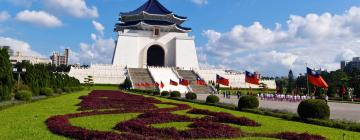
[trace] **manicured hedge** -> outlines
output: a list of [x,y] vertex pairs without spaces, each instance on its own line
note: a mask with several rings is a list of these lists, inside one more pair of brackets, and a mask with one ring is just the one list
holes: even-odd
[[186,99],[191,100],[196,100],[197,98],[197,97],[196,93],[195,93],[190,92],[186,94],[185,97]]
[[32,95],[31,91],[23,90],[22,91],[18,91],[15,95],[15,99],[25,101],[31,101],[32,99]]
[[40,91],[40,95],[51,96],[53,95],[54,91],[52,88],[42,88]]
[[167,91],[162,91],[161,94],[161,96],[166,97],[167,97],[171,94]]
[[324,100],[313,99],[309,99],[301,102],[298,107],[297,111],[299,115],[302,119],[316,118],[317,119],[329,119],[330,115],[330,109],[329,107]]
[[218,97],[214,95],[209,95],[208,97],[207,95],[206,102],[207,103],[214,104],[219,102],[220,101],[219,97]]
[[[276,110],[266,109],[260,108],[262,109],[242,109],[241,111],[257,114],[269,116],[285,119],[285,120],[301,122],[311,124],[329,127],[352,131],[356,132],[360,132],[360,123],[356,122],[347,121],[327,120],[313,119],[301,120],[299,116],[297,114]],[[204,101],[198,100],[192,100],[180,98],[173,98],[173,100],[183,101],[188,102],[205,105],[210,105],[215,106],[226,109],[234,110],[238,110],[238,107],[230,104],[220,103],[212,104],[208,104]],[[142,92],[138,92],[136,93],[143,94]]]
[[251,109],[258,108],[259,104],[258,98],[254,96],[243,96],[239,99],[238,104],[238,108],[241,109]]
[[160,92],[158,91],[156,91],[151,94],[155,96],[161,95],[160,94]]
[[[249,133],[241,131],[241,129],[234,127],[228,124],[252,127],[257,127],[261,125],[255,121],[244,117],[238,117],[228,113],[220,112],[213,112],[208,110],[192,109],[189,105],[185,104],[162,102],[154,98],[122,93],[117,91],[94,91],[87,96],[81,96],[82,101],[80,104],[80,112],[69,114],[50,117],[46,122],[48,127],[51,132],[64,136],[71,139],[123,139],[140,140],[147,139],[151,140],[164,139],[219,139],[240,138],[246,136],[258,136],[268,138],[274,138],[290,140],[305,139],[309,139],[324,140],[324,137],[317,135],[311,135],[306,133],[302,134],[294,133],[290,132],[266,134],[258,133]],[[70,123],[69,119],[89,116],[109,114],[121,114],[124,113],[140,113],[139,117],[126,121],[122,121],[115,125],[114,130],[116,131],[104,131],[88,130],[84,128],[74,126]],[[178,130],[175,128],[155,128],[150,125],[154,124],[167,123],[170,122],[191,122],[188,130]],[[186,113],[204,115],[204,117],[198,118],[194,118],[184,115],[173,114],[172,111],[191,110]],[[158,108],[153,104],[168,104],[176,107],[162,108]]]
[[180,98],[181,97],[181,93],[178,91],[173,91],[170,93],[170,97],[175,98]]

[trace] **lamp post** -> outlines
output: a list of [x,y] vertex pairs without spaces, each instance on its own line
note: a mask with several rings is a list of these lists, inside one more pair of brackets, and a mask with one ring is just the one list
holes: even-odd
[[26,73],[26,68],[23,68],[19,70],[18,68],[14,67],[13,70],[14,73],[18,75],[17,88],[18,90],[20,86],[20,84],[21,74]]

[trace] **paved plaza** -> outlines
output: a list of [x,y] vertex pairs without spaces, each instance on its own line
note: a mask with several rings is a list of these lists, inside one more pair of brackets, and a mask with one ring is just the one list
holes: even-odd
[[[341,103],[329,102],[329,104],[331,112],[330,118],[333,119],[349,120],[354,121],[360,122],[360,104]],[[297,108],[300,102],[272,101],[259,100],[260,104],[259,107],[262,108],[273,109],[291,112],[293,113],[297,113]],[[232,95],[230,99],[228,99],[224,98],[222,94],[221,94],[217,96],[220,98],[220,102],[224,103],[237,105],[238,101],[237,97]],[[207,94],[198,94],[198,99],[201,100],[206,100]]]

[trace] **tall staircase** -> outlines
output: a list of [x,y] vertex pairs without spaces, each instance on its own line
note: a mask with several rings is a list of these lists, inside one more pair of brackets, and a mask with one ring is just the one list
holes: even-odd
[[148,90],[157,90],[157,87],[153,86],[137,86],[134,84],[139,83],[146,83],[153,84],[154,82],[153,78],[151,76],[150,71],[149,73],[148,69],[138,68],[130,68],[128,69],[128,73],[130,77],[130,78],[135,89]]
[[197,78],[198,78],[197,73],[196,75],[193,71],[189,70],[177,70],[178,74],[184,79],[191,81],[190,83],[190,87],[191,87],[194,93],[201,94],[208,94],[213,90],[210,87],[202,85],[198,85],[196,82]]

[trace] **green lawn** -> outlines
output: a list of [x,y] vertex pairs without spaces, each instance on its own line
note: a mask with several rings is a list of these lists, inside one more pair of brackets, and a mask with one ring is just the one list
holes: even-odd
[[[77,112],[77,108],[76,104],[81,101],[77,98],[80,96],[85,95],[90,91],[83,91],[75,93],[69,94],[32,103],[15,106],[4,110],[0,111],[0,140],[33,139],[66,139],[63,137],[55,135],[48,131],[44,121],[51,116],[55,115],[59,115]],[[336,140],[342,139],[343,133],[346,133],[345,140],[356,140],[360,139],[360,133],[325,127],[295,122],[287,121],[277,118],[242,112],[224,109],[216,107],[190,103],[186,103],[195,108],[203,109],[207,109],[211,111],[218,111],[231,113],[237,116],[244,116],[257,121],[263,126],[259,127],[252,127],[234,126],[239,127],[244,131],[251,132],[271,133],[288,131],[297,132],[308,132],[314,134],[319,134],[328,138]],[[112,127],[119,122],[134,118],[139,114],[132,113],[127,114],[107,115],[94,116],[72,119],[69,121],[74,125],[94,130],[112,131]],[[188,122],[174,122],[172,123],[155,124],[154,127],[175,127],[180,130],[187,129]],[[115,89],[118,87],[111,86],[106,87],[95,87],[92,89]],[[170,102],[183,103],[185,102],[176,101],[168,99],[157,98],[165,102]],[[167,107],[172,107],[162,104],[158,104],[157,106],[162,108]],[[186,114],[186,111],[178,111],[172,113],[181,114]],[[260,139],[265,139],[263,138],[242,138],[247,140]],[[199,115],[191,115],[191,117],[203,117]]]

